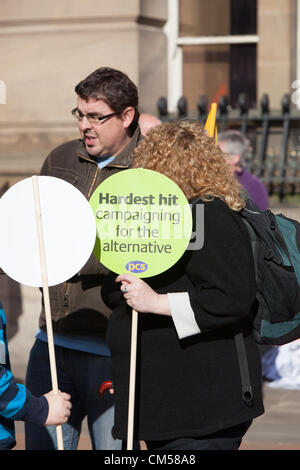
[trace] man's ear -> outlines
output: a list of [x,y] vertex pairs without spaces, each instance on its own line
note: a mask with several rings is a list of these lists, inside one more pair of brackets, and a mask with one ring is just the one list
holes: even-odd
[[135,109],[132,107],[129,107],[125,108],[121,115],[121,120],[122,118],[124,128],[128,129],[128,128],[133,120],[135,113]]

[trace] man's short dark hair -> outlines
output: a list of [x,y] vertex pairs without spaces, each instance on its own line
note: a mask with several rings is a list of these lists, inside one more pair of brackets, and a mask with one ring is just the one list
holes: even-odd
[[129,127],[129,131],[132,136],[138,124],[139,117],[138,104],[138,91],[136,86],[125,73],[115,69],[107,67],[101,67],[89,75],[75,86],[75,91],[79,97],[86,101],[91,98],[96,99],[103,99],[110,107],[114,111],[120,114],[128,107],[133,107],[135,110],[135,114],[132,122]]

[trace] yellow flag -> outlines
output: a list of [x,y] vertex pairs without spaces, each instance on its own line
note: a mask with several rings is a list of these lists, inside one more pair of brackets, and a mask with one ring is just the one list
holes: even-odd
[[209,113],[206,122],[204,126],[204,130],[205,130],[208,136],[214,138],[216,143],[217,143],[217,132],[216,119],[217,105],[216,103],[212,103],[210,112]]

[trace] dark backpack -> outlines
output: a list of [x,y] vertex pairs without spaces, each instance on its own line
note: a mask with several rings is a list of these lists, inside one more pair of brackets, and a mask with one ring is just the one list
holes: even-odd
[[241,212],[241,216],[246,225],[250,235],[255,264],[257,289],[258,311],[253,321],[254,337],[258,344],[280,345],[288,343],[300,337],[300,225],[297,221],[282,215],[275,215],[269,210],[261,211],[248,199],[246,206]]
[[[257,343],[271,345],[282,345],[300,338],[300,225],[297,221],[280,214],[276,215],[269,210],[263,211],[257,208],[251,200],[247,200],[246,206],[240,214],[248,230],[250,236],[254,258],[257,289],[258,310],[253,320],[253,336]],[[252,403],[252,391],[245,347],[242,333],[238,333],[235,337],[242,383],[242,398],[250,407]]]

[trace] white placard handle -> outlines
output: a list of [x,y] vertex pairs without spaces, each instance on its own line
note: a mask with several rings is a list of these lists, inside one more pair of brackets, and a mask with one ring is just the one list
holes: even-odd
[[136,370],[136,362],[137,340],[138,314],[138,311],[132,310],[131,341],[130,366],[129,387],[128,419],[127,438],[127,450],[132,450],[133,448],[134,419],[135,401],[135,392]]
[[[55,357],[53,333],[51,313],[47,272],[47,267],[45,253],[43,232],[42,223],[42,215],[41,211],[39,190],[38,181],[38,176],[34,175],[32,179],[34,196],[35,210],[38,237],[42,279],[42,285],[44,297],[44,301],[46,320],[46,327],[47,331],[50,366],[52,386],[52,389],[55,394],[58,394],[58,387],[56,363]],[[63,450],[63,438],[61,425],[57,425],[56,428],[58,450]]]

